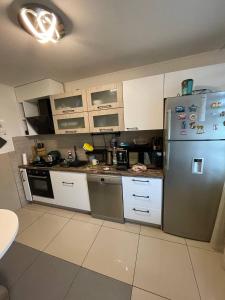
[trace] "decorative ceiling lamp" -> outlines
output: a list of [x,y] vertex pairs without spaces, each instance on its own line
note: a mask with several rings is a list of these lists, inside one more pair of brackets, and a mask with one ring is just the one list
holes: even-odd
[[61,20],[53,11],[46,7],[35,4],[27,5],[21,8],[18,17],[19,22],[22,27],[26,31],[34,37],[41,43],[46,43],[51,42],[55,43],[59,41],[65,34],[64,30],[64,26]]

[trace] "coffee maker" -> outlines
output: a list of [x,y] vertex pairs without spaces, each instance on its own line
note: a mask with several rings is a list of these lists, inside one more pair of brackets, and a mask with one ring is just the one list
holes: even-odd
[[120,170],[127,170],[129,167],[129,159],[128,150],[126,149],[121,148],[117,148],[116,152],[117,162],[117,169]]

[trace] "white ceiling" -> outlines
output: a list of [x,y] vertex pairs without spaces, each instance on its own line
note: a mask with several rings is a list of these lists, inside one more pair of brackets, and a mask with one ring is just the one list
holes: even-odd
[[34,0],[35,3],[40,2],[56,6],[70,19],[71,23],[67,28],[70,33],[57,44],[45,45],[39,43],[24,31],[11,21],[16,6],[22,2],[31,2],[33,1],[0,0],[0,82],[14,86],[45,78],[50,78],[64,82],[123,69],[183,56],[221,48],[225,43],[225,0],[62,0],[47,1],[43,0]]

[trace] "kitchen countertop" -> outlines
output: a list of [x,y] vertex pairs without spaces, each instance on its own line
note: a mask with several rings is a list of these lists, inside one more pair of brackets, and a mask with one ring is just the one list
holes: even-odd
[[95,167],[89,166],[88,165],[80,167],[68,167],[57,165],[50,167],[40,167],[29,165],[20,165],[19,168],[31,169],[44,170],[58,171],[67,172],[86,173],[89,174],[103,174],[124,176],[139,177],[159,178],[163,178],[164,177],[162,169],[149,169],[145,172],[137,173],[131,170],[117,170],[116,167],[110,166],[108,172],[102,169],[106,166],[102,165],[99,165]]

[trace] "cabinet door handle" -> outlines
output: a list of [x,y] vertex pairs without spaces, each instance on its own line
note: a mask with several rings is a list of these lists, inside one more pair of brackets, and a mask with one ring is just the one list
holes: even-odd
[[45,176],[33,175],[28,175],[28,178],[41,179],[46,179],[49,177]]
[[61,112],[66,113],[72,113],[76,110],[71,109],[69,110],[64,110]]
[[76,130],[65,130],[65,133],[76,133],[78,131]]
[[144,180],[132,179],[132,181],[137,182],[149,183],[151,181],[147,180]]
[[103,109],[107,109],[112,107],[112,105],[100,105],[102,106],[97,106],[97,109],[101,109],[99,110]]
[[125,128],[129,131],[134,131],[138,130],[138,127],[133,127],[129,128]]
[[72,182],[67,182],[63,181],[62,184],[65,185],[70,185],[71,186],[75,184]]
[[133,194],[133,197],[136,197],[149,199],[151,197],[147,196],[144,196]]
[[111,128],[105,129],[103,128],[98,130],[101,132],[108,132],[113,131],[113,128]]
[[134,208],[133,207],[133,211],[137,212],[150,213],[150,211],[148,210],[141,210]]

